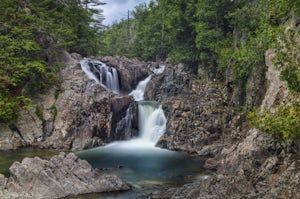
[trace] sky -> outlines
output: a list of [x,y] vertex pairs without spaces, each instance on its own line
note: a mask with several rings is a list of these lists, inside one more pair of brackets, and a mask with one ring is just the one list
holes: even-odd
[[101,9],[103,9],[103,14],[105,18],[105,19],[103,22],[104,25],[111,25],[113,22],[118,21],[123,18],[127,18],[127,16],[128,10],[132,11],[136,5],[146,2],[147,4],[151,1],[149,0],[103,0],[100,2],[105,2],[106,4],[107,5],[101,6]]

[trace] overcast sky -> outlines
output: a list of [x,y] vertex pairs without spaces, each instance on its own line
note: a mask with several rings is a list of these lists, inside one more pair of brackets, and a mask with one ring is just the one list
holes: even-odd
[[106,5],[100,7],[103,9],[103,14],[105,18],[104,22],[102,22],[106,25],[110,25],[114,22],[116,21],[120,21],[121,18],[127,18],[127,14],[128,10],[132,11],[136,5],[145,2],[148,4],[151,1],[149,0],[103,0],[101,1],[106,3]]

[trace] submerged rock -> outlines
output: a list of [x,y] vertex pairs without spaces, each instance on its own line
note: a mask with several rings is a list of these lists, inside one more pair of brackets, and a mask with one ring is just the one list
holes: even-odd
[[72,153],[66,154],[62,152],[58,155],[53,157],[49,160],[43,160],[37,157],[33,158],[26,158],[21,162],[15,162],[10,168],[11,175],[8,179],[1,175],[0,176],[0,196],[5,199],[22,198],[34,199],[39,198],[48,199],[61,198],[69,196],[90,193],[128,190],[132,187],[116,176],[112,175],[103,175],[100,170],[94,169],[91,166],[87,161],[79,159]]

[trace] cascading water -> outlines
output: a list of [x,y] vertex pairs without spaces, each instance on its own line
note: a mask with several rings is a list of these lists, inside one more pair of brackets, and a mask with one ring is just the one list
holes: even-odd
[[[153,105],[155,103],[146,103],[141,101],[144,100],[144,94],[147,83],[151,80],[151,75],[145,79],[138,84],[135,90],[132,91],[129,95],[133,96],[135,100],[139,102],[139,122],[140,134],[139,138],[131,142],[142,143],[141,146],[154,146],[165,131],[166,127],[166,118],[162,109],[161,106]],[[80,61],[81,67],[86,74],[89,78],[94,80],[98,83],[115,92],[119,93],[119,84],[118,75],[116,69],[108,66],[100,61],[86,58]],[[128,111],[125,118],[125,124],[128,126],[124,129],[126,130],[126,135],[130,135],[131,121],[131,117]],[[158,68],[152,68],[151,71],[156,74],[162,73],[164,69],[164,65],[162,65]],[[117,124],[116,132],[122,128],[123,121]],[[108,147],[116,144],[114,143],[107,145]],[[130,143],[127,144],[130,145]]]
[[[138,103],[139,137],[131,140],[114,142],[106,146],[77,153],[78,157],[88,160],[95,168],[123,168],[121,169],[110,169],[106,171],[119,176],[120,177],[133,185],[134,192],[123,192],[118,195],[107,195],[107,198],[121,198],[126,199],[137,198],[149,191],[165,190],[170,188],[170,182],[179,185],[186,183],[190,183],[192,179],[197,177],[201,171],[201,167],[202,161],[183,154],[155,147],[157,142],[164,133],[166,129],[166,123],[167,121],[161,106],[157,102],[151,101],[144,101],[144,93],[146,85],[152,77],[150,76],[139,83],[136,89],[130,93]],[[132,118],[129,109],[123,122],[117,126],[117,129],[122,129],[126,123],[130,128]],[[154,71],[159,73],[163,71],[157,68]],[[101,195],[101,198],[106,198],[105,196]]]
[[158,105],[158,103],[153,101],[138,101],[138,110],[139,132],[139,136],[138,138],[126,141],[119,141],[111,143],[106,146],[108,148],[114,148],[120,150],[120,149],[139,148],[154,148],[161,136],[165,133],[167,120],[162,109],[161,105]]
[[[144,94],[146,86],[151,79],[152,75],[149,75],[147,78],[139,82],[135,90],[132,91],[129,95],[134,97],[135,101],[140,101],[144,100]],[[165,65],[159,65],[159,67],[158,68],[150,67],[148,68],[155,74],[159,74],[163,73],[164,69],[165,69]]]
[[102,85],[106,88],[113,91],[114,92],[119,93],[119,83],[118,74],[116,69],[108,66],[104,63],[100,61],[86,58],[84,58],[84,59],[80,61],[81,67],[82,69],[86,74],[89,78],[94,80],[98,83]]
[[145,79],[144,80],[139,82],[135,90],[134,90],[130,93],[129,94],[129,95],[134,97],[135,101],[140,101],[144,100],[144,94],[147,83],[151,80],[151,75],[149,76]]
[[[138,110],[139,132],[139,136],[138,138],[123,142],[122,141],[111,143],[105,147],[112,147],[137,148],[135,147],[143,148],[154,147],[157,142],[161,136],[165,133],[167,120],[165,116],[161,106],[159,106],[157,102],[151,101],[144,101],[144,94],[147,83],[151,80],[151,75],[145,79],[140,82],[137,86],[135,90],[132,91],[129,95],[133,96],[138,103]],[[161,66],[161,67],[151,71],[155,73],[162,73],[165,66]]]
[[155,68],[157,67],[149,66],[149,69],[155,74],[159,74],[163,73],[165,69],[165,65],[159,65],[159,67]]
[[148,142],[153,143],[154,146],[158,141],[159,139],[165,132],[166,128],[166,121],[167,121],[163,111],[161,105],[157,108],[152,105],[151,102],[146,102],[144,101],[143,103],[139,102],[139,119],[140,135],[140,139],[145,142]]

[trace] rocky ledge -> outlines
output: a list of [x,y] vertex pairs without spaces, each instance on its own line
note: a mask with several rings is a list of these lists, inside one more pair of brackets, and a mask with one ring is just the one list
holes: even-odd
[[[243,105],[245,109],[255,105],[260,104],[261,109],[271,109],[279,103],[287,103],[294,100],[292,94],[288,92],[287,83],[280,80],[280,73],[275,66],[273,60],[276,52],[271,49],[266,52],[265,61],[268,71],[258,71],[247,81],[246,92],[240,101],[236,100],[240,94],[233,89],[230,93],[230,84],[223,85],[213,81],[202,84],[201,79],[195,81],[192,76],[181,81],[180,76],[187,77],[189,75],[178,75],[177,69],[175,78],[168,78],[171,73],[163,74],[161,82],[161,89],[149,89],[147,97],[161,100],[169,110],[168,132],[159,143],[162,147],[181,150],[207,157],[204,167],[214,172],[214,174],[185,185],[179,188],[173,188],[161,193],[154,194],[151,198],[167,198],[182,199],[186,198],[233,199],[241,198],[254,199],[273,199],[300,198],[299,190],[300,186],[300,156],[299,143],[280,143],[269,135],[250,127],[246,118],[236,105]],[[155,81],[148,85],[156,88]],[[263,91],[256,92],[256,88],[262,88]],[[199,97],[193,102],[193,96]],[[265,80],[258,78],[265,75]],[[258,97],[260,92],[265,94]],[[189,123],[184,122],[186,117]],[[191,87],[187,91],[183,89]],[[160,90],[165,89],[165,93]],[[202,132],[200,127],[204,128]]]
[[120,87],[122,91],[130,92],[135,88],[139,81],[143,80],[144,79],[148,76],[150,71],[149,70],[146,66],[147,64],[136,59],[131,59],[124,57],[119,57],[105,56],[98,59],[105,63],[109,66],[116,68],[118,72],[119,79],[121,83]]
[[37,157],[33,158],[26,158],[21,162],[15,162],[10,168],[11,177],[6,178],[0,173],[0,198],[7,199],[12,199],[16,198],[29,199],[41,198],[46,199],[62,198],[68,196],[100,192],[108,192],[115,191],[128,190],[132,187],[116,176],[112,175],[103,175],[100,170],[91,168],[93,167],[86,161],[79,159],[72,153],[66,154],[62,151],[60,154],[53,157],[49,160],[43,160]]

